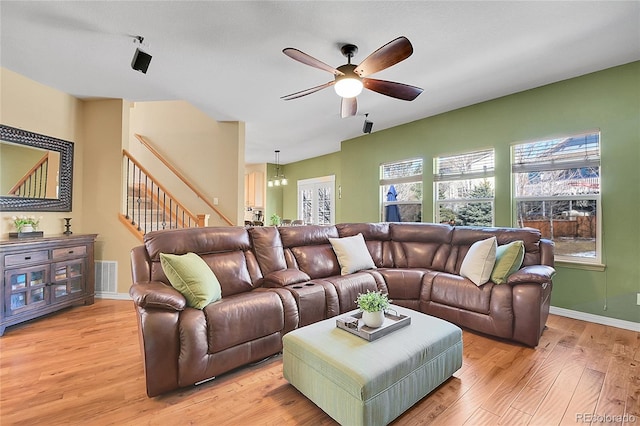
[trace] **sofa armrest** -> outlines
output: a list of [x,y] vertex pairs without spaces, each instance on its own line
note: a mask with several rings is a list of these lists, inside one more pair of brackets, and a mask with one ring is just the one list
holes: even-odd
[[292,268],[285,269],[271,272],[264,277],[265,286],[270,287],[282,287],[286,286],[310,281],[311,279],[309,275],[302,271],[298,269]]
[[512,285],[523,284],[529,284],[533,283],[542,284],[550,282],[554,276],[556,272],[554,268],[546,265],[531,265],[529,266],[525,266],[508,277],[507,283]]
[[161,309],[173,311],[181,311],[185,309],[186,305],[186,300],[184,296],[175,289],[161,282],[153,281],[148,282],[134,283],[131,287],[129,293],[137,306],[147,309],[150,308]]

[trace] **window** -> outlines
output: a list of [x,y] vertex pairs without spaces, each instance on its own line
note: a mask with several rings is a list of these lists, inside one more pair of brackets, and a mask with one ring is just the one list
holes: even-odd
[[306,224],[326,225],[334,223],[335,217],[334,204],[335,206],[335,176],[332,175],[323,177],[303,180],[298,181],[298,218],[302,220]]
[[536,228],[540,230],[544,238],[552,239],[555,244],[556,259],[590,263],[601,263],[600,234],[600,136],[598,131],[574,136],[518,144],[512,147],[512,168],[516,226]]
[[381,176],[380,181],[381,201],[381,217],[382,221],[391,222],[422,222],[422,196],[423,190],[422,186],[423,164],[423,159],[409,159],[396,162],[382,164],[380,168]]
[[435,158],[434,188],[436,196],[435,212],[436,222],[457,225],[480,226],[493,226],[494,220],[494,151],[493,149]]

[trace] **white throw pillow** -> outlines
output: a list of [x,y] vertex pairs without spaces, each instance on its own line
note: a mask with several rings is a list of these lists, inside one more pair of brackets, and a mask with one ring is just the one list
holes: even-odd
[[462,262],[460,270],[460,275],[470,280],[478,286],[485,284],[489,280],[496,261],[497,240],[495,236],[490,238],[473,243]]
[[365,269],[376,269],[376,267],[366,245],[363,235],[360,233],[352,237],[334,238],[328,238],[331,244],[341,267],[341,275],[345,275]]

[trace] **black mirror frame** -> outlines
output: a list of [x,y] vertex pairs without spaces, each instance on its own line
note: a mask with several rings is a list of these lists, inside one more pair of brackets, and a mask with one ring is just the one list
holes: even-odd
[[74,143],[63,140],[0,124],[0,136],[1,140],[47,150],[60,152],[59,198],[55,199],[48,199],[17,197],[0,196],[0,211],[23,211],[68,212],[72,210],[73,159],[74,151]]

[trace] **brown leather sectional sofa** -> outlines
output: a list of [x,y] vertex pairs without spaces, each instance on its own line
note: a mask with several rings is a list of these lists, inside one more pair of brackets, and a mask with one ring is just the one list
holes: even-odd
[[[181,387],[192,385],[236,368],[281,352],[283,335],[292,330],[354,309],[357,295],[368,290],[383,290],[396,304],[448,320],[460,326],[530,346],[537,346],[549,312],[554,260],[553,244],[533,229],[452,227],[448,225],[417,223],[360,223],[326,226],[256,227],[212,227],[150,232],[145,236],[144,245],[134,248],[131,252],[133,284],[130,290],[137,311],[148,395],[153,396]],[[478,286],[459,275],[462,261],[473,242],[496,235],[498,245],[517,240],[524,240],[525,254],[522,267],[500,286],[491,282]],[[204,259],[221,282],[222,298],[200,310],[187,307],[185,298],[171,286],[161,267],[159,253],[185,254],[195,252]],[[356,235],[361,232],[377,268],[343,276],[329,239]]]

